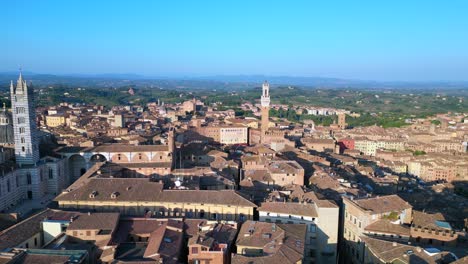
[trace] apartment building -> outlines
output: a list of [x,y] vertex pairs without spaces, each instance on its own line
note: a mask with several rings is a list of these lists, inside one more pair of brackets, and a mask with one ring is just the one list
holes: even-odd
[[345,197],[343,198],[344,216],[344,224],[343,237],[345,244],[345,253],[353,263],[364,263],[364,244],[361,237],[367,234],[372,236],[383,237],[391,239],[404,239],[405,235],[408,236],[408,232],[404,225],[410,225],[412,218],[412,206],[396,195],[389,195],[379,197],[358,199],[354,200]]
[[264,202],[258,209],[260,221],[272,223],[303,224],[307,226],[307,230],[304,248],[305,246],[304,263],[335,263],[337,256],[338,230],[339,220],[339,208],[334,202],[327,200],[317,200],[312,201],[292,202]]
[[193,264],[206,262],[220,264],[226,264],[230,263],[231,255],[231,249],[234,244],[237,233],[238,232],[236,223],[219,223],[216,221],[209,221],[197,219],[186,219],[185,223],[187,227],[186,232],[189,237],[188,244],[188,263]]

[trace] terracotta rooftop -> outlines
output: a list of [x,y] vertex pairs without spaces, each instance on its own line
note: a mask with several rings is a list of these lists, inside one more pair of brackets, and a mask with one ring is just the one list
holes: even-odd
[[145,201],[149,202],[154,201],[178,203],[183,203],[187,202],[192,203],[217,204],[253,207],[257,206],[233,190],[163,190],[163,183],[153,182],[148,179],[142,178],[92,178],[81,186],[77,186],[77,188],[59,195],[55,200],[59,201],[116,201],[120,202],[125,201]]
[[261,204],[261,205],[258,209],[258,211],[270,212],[282,214],[297,215],[301,216],[318,217],[318,214],[313,204],[307,203],[306,204],[300,203],[289,202],[285,203],[281,202],[266,202]]
[[405,236],[409,236],[410,234],[410,228],[407,226],[402,225],[398,224],[392,224],[389,220],[383,219],[381,219],[365,227],[365,231],[371,232],[374,233],[383,233],[400,235]]
[[[441,229],[451,229],[450,225],[449,225],[446,221],[446,220],[442,213],[439,213],[431,214],[418,211],[413,211],[413,216],[412,214],[413,219],[412,223],[415,227],[420,228],[427,228],[432,229],[430,228]],[[448,224],[444,227],[443,223],[447,223]],[[436,224],[439,223],[439,225]]]
[[400,211],[411,208],[411,205],[402,199],[397,195],[390,195],[386,196],[381,196],[373,198],[369,198],[354,200],[353,202],[363,209],[371,211],[375,214],[377,214],[395,211]]
[[366,245],[371,253],[378,257],[382,261],[386,263],[418,264],[428,264],[445,263],[449,263],[452,261],[442,262],[438,262],[442,259],[449,259],[454,258],[447,252],[442,252],[433,256],[431,256],[424,251],[424,249],[409,245],[405,244],[399,244],[399,243],[376,239],[368,237],[361,237],[362,240]]
[[74,217],[72,222],[68,226],[67,230],[81,230],[85,229],[96,230],[111,230],[115,229],[119,220],[120,214],[118,213],[90,213],[88,214],[82,214],[76,217]]
[[258,248],[263,248],[264,256],[262,257],[248,257],[236,255],[232,258],[232,263],[283,263],[297,263],[303,259],[305,236],[307,229],[307,225],[297,224],[279,224],[251,221],[246,221],[242,226],[235,244],[239,246]]
[[34,215],[0,232],[0,249],[10,248],[15,247],[22,243],[37,233],[41,231],[41,222],[46,219],[68,220],[72,217],[75,217],[81,215],[81,213],[75,212],[70,212],[47,209]]
[[108,144],[106,145],[101,145],[89,150],[91,152],[151,152],[164,151],[168,151],[168,146],[166,145],[137,145],[115,144]]

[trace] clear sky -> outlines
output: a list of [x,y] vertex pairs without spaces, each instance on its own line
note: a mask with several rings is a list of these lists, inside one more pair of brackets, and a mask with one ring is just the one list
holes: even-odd
[[330,0],[278,1],[233,0],[229,1],[178,0],[124,1],[77,0],[39,1],[6,0],[0,2],[0,71],[15,71],[21,64],[25,71],[60,74],[75,73],[135,73],[151,76],[186,76],[252,74],[329,77],[375,80],[468,80],[468,0],[431,1],[407,0],[334,1]]

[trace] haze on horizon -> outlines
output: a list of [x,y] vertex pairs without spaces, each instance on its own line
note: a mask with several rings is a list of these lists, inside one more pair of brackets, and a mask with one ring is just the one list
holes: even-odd
[[14,71],[21,65],[24,70],[40,73],[71,74],[134,73],[149,76],[177,76],[250,75],[302,76],[388,81],[468,81],[468,2],[462,0],[448,1],[361,1],[357,4],[351,1],[233,1],[229,2],[219,1],[31,1],[2,1],[0,54],[0,71]]

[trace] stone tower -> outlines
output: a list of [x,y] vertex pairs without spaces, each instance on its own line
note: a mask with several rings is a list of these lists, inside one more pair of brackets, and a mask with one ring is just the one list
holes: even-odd
[[15,151],[16,162],[20,165],[33,165],[37,163],[40,157],[39,154],[39,148],[38,139],[36,133],[36,119],[33,96],[33,89],[27,86],[26,81],[23,80],[21,72],[20,74],[15,88],[12,81],[10,87],[12,108],[14,135]]
[[168,147],[169,153],[170,151],[172,155],[174,154],[175,146],[175,128],[171,127],[168,132]]
[[341,129],[345,129],[346,127],[346,114],[344,113],[338,113],[338,127]]
[[261,138],[260,143],[265,144],[265,136],[268,129],[269,123],[269,115],[270,103],[269,86],[268,82],[265,81],[262,86],[261,107]]

